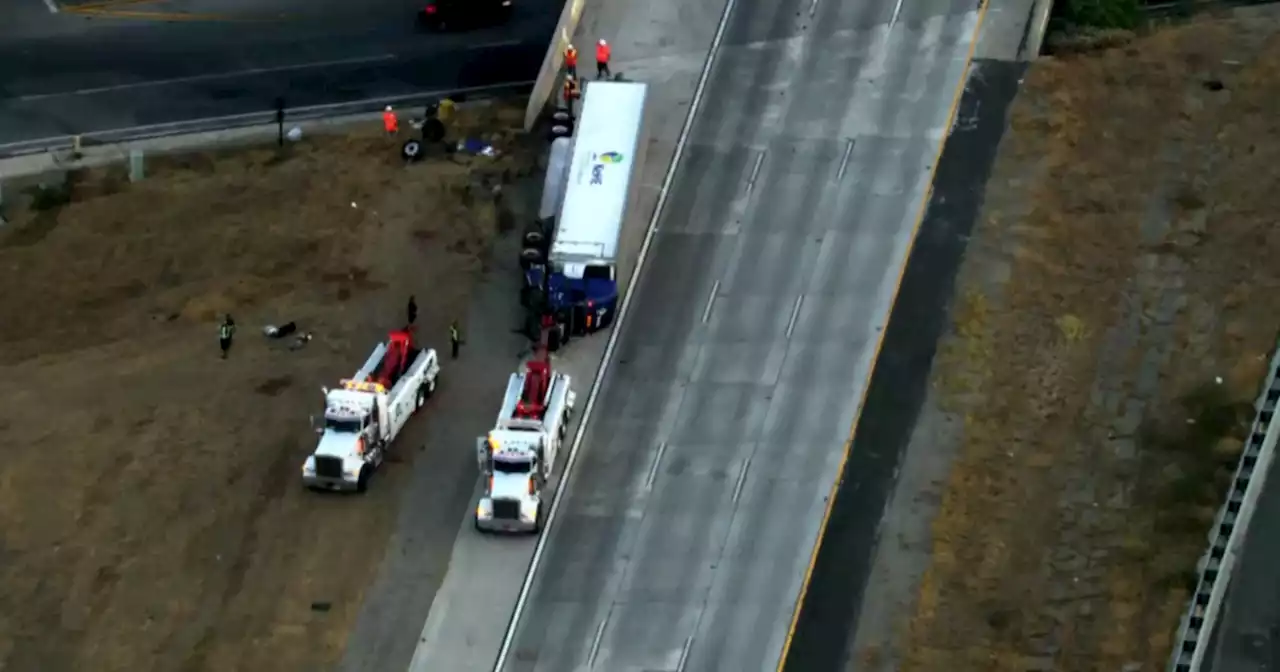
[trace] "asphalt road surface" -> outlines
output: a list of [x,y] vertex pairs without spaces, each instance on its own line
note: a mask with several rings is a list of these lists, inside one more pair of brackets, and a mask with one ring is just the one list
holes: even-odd
[[[504,670],[774,670],[784,647],[796,602],[909,247],[919,220],[979,20],[973,0],[898,3],[893,0],[737,0],[700,110],[628,321],[556,520]],[[883,505],[863,513],[878,519]]]
[[0,0],[0,9],[8,18],[0,24],[0,144],[139,126],[272,110],[276,97],[283,97],[290,108],[532,80],[536,75],[563,3],[559,0],[518,0],[515,17],[507,25],[451,34],[431,34],[418,31],[413,15],[420,3],[410,0],[371,0],[364,2],[273,0],[268,4],[243,0],[206,0],[162,3],[121,0],[106,8],[79,9],[67,2],[55,13],[41,0]]
[[1249,527],[1242,553],[1232,575],[1227,597],[1214,629],[1210,647],[1205,658],[1204,672],[1256,672],[1280,669],[1280,571],[1280,541],[1272,531],[1280,517],[1280,461],[1272,461]]

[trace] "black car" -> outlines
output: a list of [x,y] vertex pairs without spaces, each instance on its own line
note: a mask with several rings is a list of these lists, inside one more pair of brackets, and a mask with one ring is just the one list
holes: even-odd
[[427,4],[420,11],[418,15],[419,24],[431,30],[448,30],[492,25],[504,23],[510,19],[513,7],[513,0],[427,0]]

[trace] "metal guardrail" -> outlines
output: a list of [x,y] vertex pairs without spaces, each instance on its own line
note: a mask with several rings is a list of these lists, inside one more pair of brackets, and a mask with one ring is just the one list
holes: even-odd
[[[270,125],[276,124],[276,111],[272,109],[258,112],[89,132],[0,144],[0,159],[42,153],[72,150],[78,141],[81,147],[116,144],[182,134]],[[450,96],[456,100],[493,97],[509,93],[519,93],[532,88],[534,81],[520,81],[483,86],[438,90],[340,103],[285,108],[285,124],[380,111],[387,105],[424,105]]]
[[1280,345],[1271,358],[1265,384],[1255,404],[1257,413],[1233,478],[1225,503],[1217,515],[1209,537],[1209,547],[1199,564],[1199,578],[1187,611],[1180,626],[1169,668],[1169,672],[1198,672],[1203,664],[1216,620],[1221,609],[1232,571],[1240,553],[1258,497],[1263,490],[1280,432],[1280,422],[1272,422],[1280,399]]

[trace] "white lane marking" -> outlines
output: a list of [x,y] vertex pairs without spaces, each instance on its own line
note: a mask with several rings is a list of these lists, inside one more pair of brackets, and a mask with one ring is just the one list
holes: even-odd
[[809,11],[809,16],[812,17],[815,15],[819,2],[819,0],[812,0]]
[[720,281],[716,279],[709,294],[702,316],[702,323],[707,323],[713,308],[718,292],[720,285]]
[[468,50],[483,50],[518,45],[522,43],[522,41],[518,39],[509,39],[511,40],[506,40],[488,43],[475,44],[467,47]]
[[786,330],[786,338],[790,339],[794,331],[801,309],[804,299],[804,295],[800,294],[797,298],[793,307]]
[[682,649],[677,668],[677,672],[684,672],[688,657],[695,636],[690,635],[686,640]]
[[897,21],[898,21],[903,4],[903,0],[897,0],[895,6],[895,8],[889,26],[890,30],[895,26]]
[[663,456],[667,447],[667,442],[662,442],[659,446],[657,453],[650,468],[646,481],[645,490],[652,490]]
[[851,157],[851,153],[854,147],[855,142],[852,138],[847,141],[843,157],[838,170],[837,181],[841,180],[845,174]]
[[747,458],[742,467],[738,476],[734,489],[732,497],[732,501],[736,504],[740,498],[751,463],[751,458]]
[[59,14],[59,8],[55,0],[43,0],[44,5],[45,5],[50,13],[55,14]]
[[756,159],[748,181],[747,192],[750,193],[753,189],[756,183],[764,159],[766,154],[766,150],[761,150]]
[[605,617],[598,626],[594,636],[588,659],[588,668],[594,668],[603,636],[612,614],[612,606],[611,606]]
[[700,106],[715,58],[721,44],[735,0],[727,0],[724,9],[696,87],[670,163],[666,172],[651,219],[617,317],[610,333],[599,369],[595,377],[566,461],[565,469],[555,494],[542,532],[538,538],[533,555],[494,666],[494,672],[501,672],[514,642],[514,637],[526,604],[564,494],[568,490],[569,478],[576,461],[580,445],[604,377],[612,363],[612,356],[625,320],[628,315],[637,282],[645,263],[681,157],[687,144],[695,116]]
[[317,68],[378,62],[397,59],[396,55],[388,53],[370,56],[260,68],[253,68],[232,72],[214,73],[184,77],[152,80],[132,83],[90,88],[54,93],[29,95],[16,98],[17,101],[28,102],[52,98],[95,94],[144,88],[193,83],[216,80]]

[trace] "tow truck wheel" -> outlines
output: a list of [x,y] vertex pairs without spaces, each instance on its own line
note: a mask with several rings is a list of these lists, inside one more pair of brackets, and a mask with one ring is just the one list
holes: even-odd
[[370,469],[366,466],[360,468],[357,484],[357,493],[364,493],[367,491],[368,483],[370,476]]

